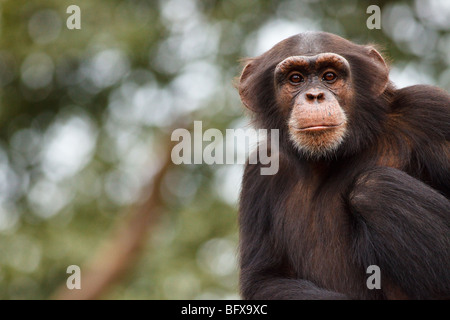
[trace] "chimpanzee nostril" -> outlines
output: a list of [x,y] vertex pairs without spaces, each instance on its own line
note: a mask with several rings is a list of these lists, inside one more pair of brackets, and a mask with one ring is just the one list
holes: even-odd
[[310,93],[306,93],[306,98],[309,100],[315,100],[315,95]]

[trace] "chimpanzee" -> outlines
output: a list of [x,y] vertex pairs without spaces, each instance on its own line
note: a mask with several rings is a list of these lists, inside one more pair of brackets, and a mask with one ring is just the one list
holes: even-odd
[[[249,109],[256,128],[279,129],[279,161],[279,171],[273,175],[260,175],[261,163],[245,165],[239,209],[240,239],[240,278],[241,296],[246,299],[450,299],[450,94],[433,86],[419,85],[398,89],[389,81],[389,66],[373,45],[359,45],[333,34],[321,32],[309,32],[296,35],[282,41],[260,56],[246,60],[246,65],[240,77],[238,87],[242,102]],[[371,265],[380,267],[381,289],[368,289],[366,269]]]

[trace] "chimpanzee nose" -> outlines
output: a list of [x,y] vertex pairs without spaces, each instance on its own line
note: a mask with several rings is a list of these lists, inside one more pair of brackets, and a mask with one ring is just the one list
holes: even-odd
[[325,97],[323,92],[318,90],[310,90],[305,94],[306,98],[309,102],[313,102],[316,100],[319,102],[323,101]]

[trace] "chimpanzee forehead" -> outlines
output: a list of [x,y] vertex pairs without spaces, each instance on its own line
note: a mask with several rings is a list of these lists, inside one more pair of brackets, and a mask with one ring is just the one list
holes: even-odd
[[305,33],[301,33],[286,39],[278,43],[264,55],[268,55],[272,59],[278,60],[278,62],[290,56],[313,56],[322,53],[328,52],[337,54],[348,51],[349,47],[356,51],[359,46],[343,38],[333,34],[324,32],[307,32]]
[[325,33],[310,32],[308,33],[299,34],[293,37],[292,41],[292,45],[291,50],[298,50],[303,55],[308,55],[306,54],[314,55],[318,53],[325,52],[332,52],[330,45],[333,42],[332,39],[334,35],[332,35]]

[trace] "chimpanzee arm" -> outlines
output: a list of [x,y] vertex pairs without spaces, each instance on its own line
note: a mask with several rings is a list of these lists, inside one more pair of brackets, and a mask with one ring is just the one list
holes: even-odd
[[[345,295],[323,289],[308,281],[288,278],[282,246],[279,242],[280,235],[274,236],[272,225],[272,216],[275,204],[273,203],[274,195],[280,189],[270,187],[276,185],[281,188],[284,179],[281,172],[276,176],[260,176],[260,165],[247,165],[244,176],[241,195],[239,219],[240,225],[240,278],[241,294],[243,299],[348,299]],[[269,180],[278,179],[272,184]],[[278,215],[284,212],[277,212]]]
[[450,297],[450,201],[444,196],[424,183],[397,169],[385,167],[379,167],[361,174],[356,180],[348,195],[348,199],[351,210],[355,218],[355,251],[361,263],[368,264],[378,264],[383,279],[383,273],[413,299],[425,299]]

